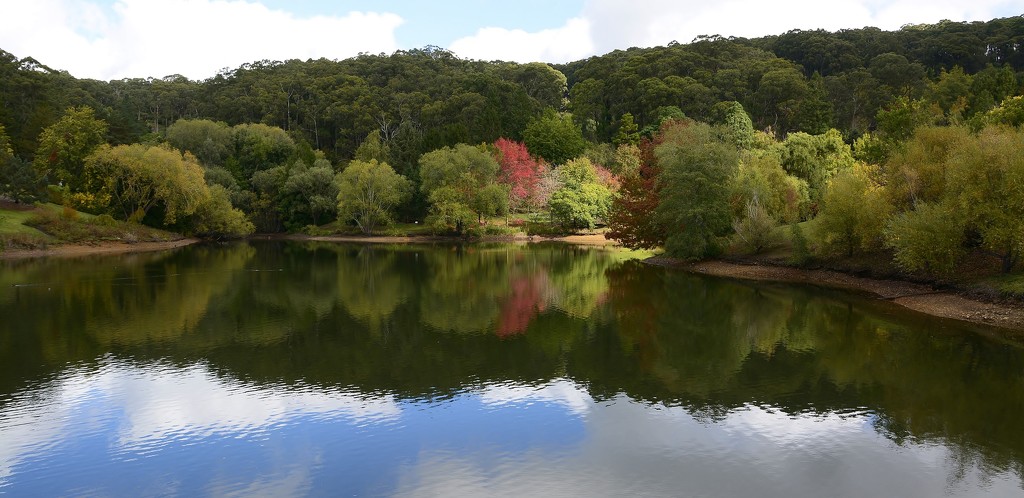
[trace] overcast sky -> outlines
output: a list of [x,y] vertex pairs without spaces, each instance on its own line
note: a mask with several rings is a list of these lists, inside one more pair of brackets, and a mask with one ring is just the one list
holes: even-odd
[[791,29],[837,29],[871,26],[894,30],[905,24],[932,23],[943,19],[970,21],[1024,14],[1024,0],[634,0],[437,0],[4,0],[0,0],[0,48],[20,57],[31,56],[56,69],[63,69],[78,77],[112,79],[180,74],[196,80],[211,77],[220,70],[253,61],[318,58],[343,59],[361,53],[384,53],[430,45],[446,47],[465,59],[565,62],[628,47],[664,45],[674,40],[685,43],[702,34],[749,37],[781,33]]

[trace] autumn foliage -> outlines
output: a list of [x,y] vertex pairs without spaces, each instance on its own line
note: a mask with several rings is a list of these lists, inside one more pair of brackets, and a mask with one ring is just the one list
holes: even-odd
[[531,157],[525,145],[505,138],[500,138],[493,144],[499,153],[497,159],[500,166],[498,182],[509,186],[509,205],[514,210],[521,210],[533,204],[545,169],[544,164]]
[[657,143],[650,140],[644,140],[641,144],[641,166],[636,173],[621,179],[621,185],[609,216],[607,237],[619,241],[626,247],[651,249],[664,245],[665,231],[655,220],[654,213],[660,201],[657,189],[657,180],[659,169],[654,158],[653,151]]

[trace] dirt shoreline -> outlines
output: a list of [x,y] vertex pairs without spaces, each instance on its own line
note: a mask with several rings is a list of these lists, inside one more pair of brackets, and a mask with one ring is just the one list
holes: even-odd
[[687,262],[661,257],[654,257],[644,261],[650,264],[675,268],[700,274],[750,280],[802,283],[849,290],[862,291],[912,310],[930,315],[1024,332],[1024,307],[1018,304],[985,302],[960,295],[953,292],[934,288],[928,285],[896,280],[886,280],[857,277],[849,274],[827,270],[800,269],[791,267],[755,264],[742,264],[719,261]]
[[[134,253],[172,249],[198,243],[200,239],[184,238],[172,241],[127,243],[112,241],[104,241],[86,244],[69,244],[55,245],[42,249],[16,249],[0,252],[0,259],[5,260],[51,257],[75,257],[93,255]],[[449,242],[461,242],[467,239],[438,236],[309,236],[298,234],[262,234],[250,236],[247,240],[287,240],[390,244]],[[607,239],[601,234],[591,234],[556,237],[522,236],[498,237],[467,240],[471,242],[525,242],[529,243],[553,241],[581,245],[606,246],[618,246],[618,242]]]
[[43,249],[17,249],[0,252],[0,259],[25,259],[49,257],[77,257],[93,255],[120,254],[156,251],[172,249],[189,245],[200,242],[200,239],[188,238],[170,241],[128,243],[112,241],[105,241],[88,244],[72,244],[56,245]]
[[[466,242],[523,242],[528,243],[551,242],[560,242],[578,245],[607,246],[618,246],[619,242],[605,238],[603,234],[588,234],[586,235],[574,235],[554,237],[531,236],[523,235],[486,237],[475,239],[465,239],[457,237],[435,236],[350,236],[346,235],[324,236],[289,235],[279,237],[289,240],[303,240],[329,242],[377,243],[388,243],[392,244],[403,243]],[[252,237],[258,240],[263,236]]]

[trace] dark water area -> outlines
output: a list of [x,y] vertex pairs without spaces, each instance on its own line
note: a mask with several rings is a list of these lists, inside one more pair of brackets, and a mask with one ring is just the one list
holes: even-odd
[[854,294],[803,286],[733,281],[640,264],[621,251],[554,244],[389,246],[286,242],[254,242],[120,256],[0,262],[0,495],[21,496],[900,496],[1024,496],[1024,346],[983,328],[924,316]]

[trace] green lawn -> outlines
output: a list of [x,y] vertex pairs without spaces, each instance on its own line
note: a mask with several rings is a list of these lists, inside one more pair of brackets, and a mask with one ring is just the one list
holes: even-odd
[[4,209],[0,208],[0,235],[7,234],[16,234],[37,235],[43,237],[48,237],[46,234],[32,227],[24,225],[24,222],[37,213],[35,210],[25,210],[27,211]]
[[[24,248],[29,249],[43,247],[51,244],[72,243],[93,243],[103,241],[121,241],[125,242],[148,241],[163,241],[180,239],[181,235],[137,224],[114,220],[108,216],[101,217],[77,211],[66,211],[63,206],[50,203],[35,206],[30,209],[10,209],[10,205],[0,206],[0,250],[7,248]],[[35,227],[26,226],[26,222],[33,218]]]

